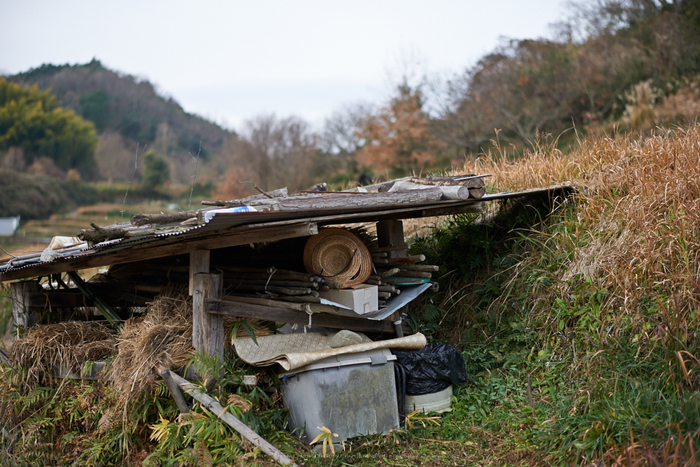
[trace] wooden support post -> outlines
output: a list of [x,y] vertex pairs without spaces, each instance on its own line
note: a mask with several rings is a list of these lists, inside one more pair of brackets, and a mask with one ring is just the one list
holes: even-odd
[[220,300],[222,296],[222,288],[223,278],[222,274],[214,274],[198,273],[193,276],[193,285],[194,289],[193,298],[193,347],[197,350],[201,351],[211,356],[218,356],[223,364],[224,350],[224,336],[223,317],[208,313],[205,303],[207,299],[213,299]]
[[193,283],[194,275],[200,273],[209,273],[210,269],[210,250],[195,250],[190,253],[189,276],[189,294],[191,297],[194,293]]
[[37,281],[26,281],[11,283],[10,288],[12,303],[12,313],[13,323],[17,331],[17,339],[21,338],[25,336],[28,328],[39,322],[39,317],[37,313],[31,313],[29,306],[30,302],[29,297],[31,293],[37,292],[40,288]]
[[[382,248],[387,247],[405,246],[403,224],[401,220],[385,220],[377,222],[378,247]],[[405,249],[398,249],[396,250],[387,250],[388,258],[405,257],[407,254]]]

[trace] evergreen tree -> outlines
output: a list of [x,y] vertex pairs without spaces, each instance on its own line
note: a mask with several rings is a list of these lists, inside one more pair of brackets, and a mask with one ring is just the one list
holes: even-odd
[[7,81],[4,77],[0,77],[0,151],[5,151],[12,147],[22,147],[28,164],[42,156],[50,158],[62,170],[76,169],[84,176],[91,177],[94,169],[94,152],[97,142],[97,137],[94,126],[91,122],[87,122],[70,110],[59,107],[56,99],[49,90],[41,91],[36,85],[28,88]]

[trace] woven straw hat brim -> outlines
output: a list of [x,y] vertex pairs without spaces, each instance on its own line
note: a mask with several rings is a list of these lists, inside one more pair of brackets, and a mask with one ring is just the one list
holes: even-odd
[[309,273],[321,275],[329,280],[343,283],[343,288],[345,288],[362,283],[370,276],[372,269],[371,256],[368,249],[360,239],[349,231],[339,228],[327,228],[322,230],[316,235],[309,238],[304,249],[304,265]]

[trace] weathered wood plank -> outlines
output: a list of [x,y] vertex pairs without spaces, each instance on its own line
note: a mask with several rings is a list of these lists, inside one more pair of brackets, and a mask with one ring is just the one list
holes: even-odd
[[319,210],[350,209],[362,208],[379,209],[393,207],[402,207],[408,205],[415,205],[426,204],[438,201],[442,198],[442,190],[438,187],[429,187],[425,189],[392,193],[363,193],[357,196],[348,196],[344,194],[328,194],[324,195],[314,194],[299,195],[285,198],[265,199],[253,202],[252,206],[266,206],[275,211],[294,211],[311,212]]
[[[210,313],[252,319],[258,319],[305,325],[309,325],[309,315],[304,312],[270,306],[227,301],[207,300],[206,306]],[[348,317],[323,313],[316,313],[311,316],[311,325],[337,329],[345,329],[362,332],[395,333],[393,323],[389,321],[374,321],[366,319]]]
[[222,201],[223,200],[209,201],[202,201],[202,205],[208,206],[231,207],[236,207],[245,205],[252,202],[272,197],[273,198],[285,197],[288,196],[288,191],[287,187],[265,192],[265,194],[259,194],[236,200]]

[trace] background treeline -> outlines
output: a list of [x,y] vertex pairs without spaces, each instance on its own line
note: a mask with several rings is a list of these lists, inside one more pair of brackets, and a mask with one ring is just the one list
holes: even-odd
[[[114,187],[135,183],[143,196],[176,196],[194,185],[207,196],[231,199],[248,194],[253,183],[266,190],[286,186],[295,191],[325,180],[336,187],[352,184],[363,174],[378,178],[449,168],[490,150],[492,139],[511,144],[516,154],[552,134],[564,150],[579,133],[615,132],[621,130],[647,131],[657,124],[672,124],[695,119],[700,112],[700,8],[694,1],[600,0],[570,4],[570,17],[554,26],[554,39],[505,40],[470,69],[446,78],[416,76],[408,70],[383,103],[350,105],[332,114],[319,129],[298,117],[257,116],[246,122],[238,135],[183,110],[173,99],[160,94],[148,81],[106,69],[97,59],[85,65],[45,65],[0,81],[0,164],[8,170],[46,175],[62,183],[97,182],[104,194],[104,181]],[[22,207],[3,206],[0,215],[18,214]],[[94,194],[76,202],[93,202]]]

